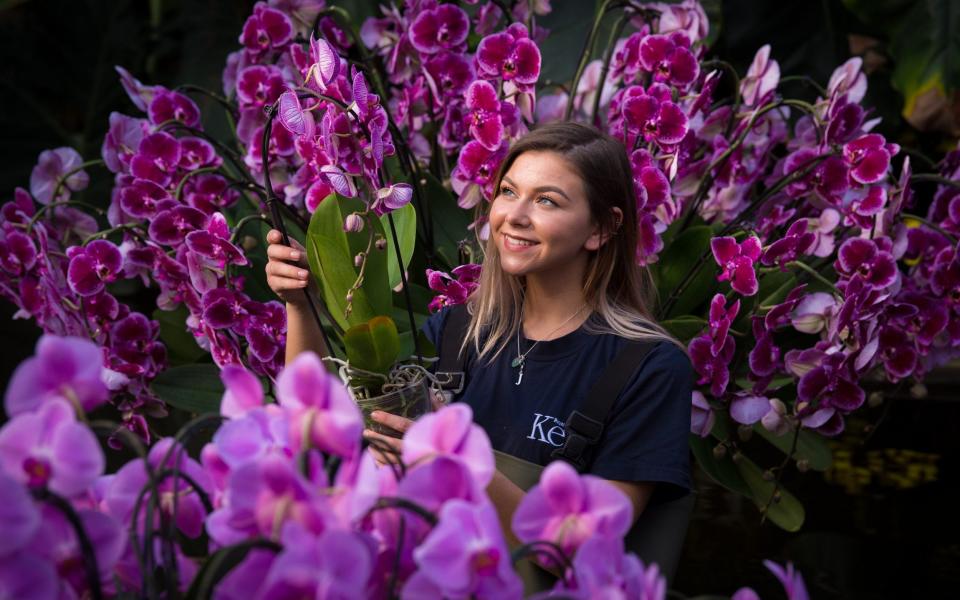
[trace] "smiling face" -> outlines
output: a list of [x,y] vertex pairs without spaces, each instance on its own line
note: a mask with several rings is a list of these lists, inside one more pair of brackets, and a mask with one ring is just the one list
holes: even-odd
[[503,177],[490,211],[491,234],[498,250],[502,271],[515,276],[582,277],[591,251],[599,249],[602,239],[599,228],[592,217],[584,183],[571,163],[557,153],[549,151],[529,151],[518,156]]

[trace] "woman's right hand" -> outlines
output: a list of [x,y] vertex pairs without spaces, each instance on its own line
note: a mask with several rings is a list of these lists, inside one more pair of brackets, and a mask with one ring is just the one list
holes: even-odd
[[312,284],[308,265],[307,254],[303,246],[295,240],[290,240],[293,247],[283,245],[281,232],[272,228],[268,233],[266,238],[268,243],[267,252],[268,261],[265,268],[267,283],[271,290],[284,301],[291,304],[297,305],[306,303],[306,299],[301,290]]

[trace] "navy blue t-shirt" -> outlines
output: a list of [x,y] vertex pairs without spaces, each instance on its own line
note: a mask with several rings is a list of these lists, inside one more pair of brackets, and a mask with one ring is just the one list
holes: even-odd
[[[563,445],[565,437],[564,424],[571,413],[582,405],[584,397],[627,340],[612,334],[590,334],[582,327],[572,333],[550,341],[541,341],[526,357],[522,383],[516,385],[519,369],[510,365],[518,353],[515,339],[493,360],[468,358],[466,386],[454,399],[471,405],[475,422],[486,430],[494,449],[540,465],[547,465],[555,448]],[[657,486],[656,495],[662,499],[681,495],[690,489],[688,437],[690,427],[693,372],[689,359],[679,347],[663,340],[655,344],[615,401],[588,472],[612,480],[667,483],[673,486]],[[422,329],[441,353],[442,333],[450,308],[445,308],[428,319]],[[522,351],[528,350],[533,343],[521,334],[520,343]]]

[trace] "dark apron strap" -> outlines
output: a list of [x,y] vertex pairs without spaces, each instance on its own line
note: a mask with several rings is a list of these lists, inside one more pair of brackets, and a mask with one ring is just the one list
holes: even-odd
[[564,445],[552,453],[552,458],[566,460],[580,472],[584,472],[589,465],[591,451],[600,441],[609,415],[617,398],[638,369],[655,343],[648,341],[639,341],[629,340],[590,389],[579,408],[573,411],[568,418],[565,425],[566,436]]
[[467,359],[468,350],[461,354],[460,349],[469,326],[470,316],[465,305],[456,305],[451,308],[445,321],[438,350],[439,360],[434,374],[443,391],[453,394],[459,394],[465,387]]

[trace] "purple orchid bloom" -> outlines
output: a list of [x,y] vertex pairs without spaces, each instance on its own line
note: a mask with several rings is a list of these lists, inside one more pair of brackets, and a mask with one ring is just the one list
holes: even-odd
[[62,337],[44,334],[37,343],[35,355],[22,362],[13,373],[4,398],[6,414],[10,417],[36,410],[52,399],[61,398],[86,411],[90,411],[107,401],[108,391],[101,379],[103,360],[100,348],[88,339],[75,337]]
[[167,190],[151,180],[143,179],[136,179],[130,184],[119,188],[119,197],[120,207],[129,215],[138,219],[151,219],[156,216],[158,207],[173,199]]
[[0,537],[0,559],[4,562],[11,558],[33,538],[40,524],[40,515],[27,488],[4,471],[0,471],[0,528],[4,535]]
[[181,205],[159,211],[150,223],[148,233],[151,239],[160,244],[171,246],[178,246],[185,241],[186,236],[191,232],[203,229],[207,221],[207,215],[195,208]]
[[[56,571],[60,586],[60,597],[87,597],[90,593],[88,577],[84,567],[84,551],[73,527],[59,510],[49,505],[40,507],[42,523],[34,538],[24,551],[38,562],[45,562],[53,566]],[[114,568],[122,556],[127,545],[127,537],[124,529],[119,522],[104,513],[92,510],[78,510],[78,516],[82,527],[92,545],[102,589],[108,589],[113,582]]]
[[410,41],[415,49],[424,54],[434,54],[442,50],[459,51],[466,40],[469,30],[469,19],[466,13],[460,7],[450,4],[444,4],[420,11],[410,25],[409,34]]
[[777,578],[783,584],[787,600],[809,600],[809,596],[807,591],[801,574],[794,569],[793,564],[788,562],[785,568],[769,560],[764,560],[763,563]]
[[728,336],[728,331],[740,308],[740,303],[739,299],[735,300],[730,307],[726,307],[726,299],[723,294],[717,293],[711,300],[708,316],[708,321],[710,328],[709,334],[713,341],[711,348],[711,352],[715,355],[719,354]]
[[[187,537],[196,538],[201,534],[207,513],[196,491],[184,478],[178,478],[175,486],[173,476],[169,476],[157,482],[159,512],[170,518],[174,518],[174,504],[176,508],[175,521],[178,529]],[[143,459],[134,459],[119,469],[106,486],[103,502],[106,512],[121,522],[130,523],[135,509],[135,505],[143,489],[149,485],[149,479]],[[186,455],[186,450],[171,438],[164,438],[157,441],[150,450],[147,460],[153,470],[158,472],[176,467],[198,485],[202,493],[208,493],[212,488],[210,477],[198,462]],[[139,515],[140,522],[131,524],[140,529],[146,521],[146,512],[142,506]],[[155,527],[160,524],[160,514],[154,514],[156,522],[151,525]]]
[[710,384],[710,391],[713,396],[719,398],[723,393],[729,382],[729,376],[728,365],[732,359],[735,351],[735,343],[732,336],[727,335],[718,353],[714,354],[712,348],[715,344],[708,334],[692,339],[688,347],[689,353],[694,367],[699,376],[697,381],[698,385]]
[[45,150],[39,155],[38,163],[32,170],[30,178],[30,192],[39,204],[46,204],[67,200],[72,192],[85,189],[89,183],[89,175],[80,168],[82,164],[82,158],[76,150],[68,147],[61,147],[53,150]]
[[[832,205],[838,204],[850,186],[849,179],[849,170],[843,159],[837,156],[830,156],[815,165],[806,177],[796,180],[787,185],[786,190],[787,194],[794,198],[804,196],[814,191],[817,196]],[[813,148],[804,147],[789,155],[784,162],[785,172],[790,173],[805,170],[819,158],[819,153]]]
[[189,98],[177,92],[161,89],[154,96],[149,105],[147,112],[150,122],[156,126],[171,121],[177,121],[189,127],[197,127],[200,123],[200,111],[196,104]]
[[699,74],[699,65],[695,57],[690,51],[690,41],[686,34],[678,32],[668,35],[650,35],[643,38],[639,46],[639,55],[641,64],[646,71],[653,73],[655,81],[661,81],[682,89],[694,82]]
[[153,181],[164,187],[170,184],[181,157],[181,149],[178,140],[169,134],[162,132],[157,132],[146,136],[142,139],[137,151],[131,160],[131,174],[136,177]]
[[707,437],[711,431],[717,416],[701,391],[694,390],[692,394],[691,421],[691,433],[695,434],[702,438]]
[[480,265],[469,264],[454,268],[452,276],[444,272],[427,269],[426,273],[428,285],[431,289],[440,293],[430,303],[428,308],[431,312],[435,312],[446,306],[451,306],[464,303],[471,293],[476,289],[478,282]]
[[149,105],[155,94],[164,89],[160,86],[147,86],[143,84],[138,80],[127,70],[119,66],[113,67],[120,76],[121,85],[133,104],[141,111],[147,112]]
[[634,554],[625,553],[622,538],[616,537],[596,536],[586,541],[573,559],[573,570],[576,575],[576,588],[570,591],[578,598],[590,599],[613,598],[652,600],[664,600],[666,596],[666,579],[660,574],[658,565],[651,563],[648,567]]
[[159,323],[148,318],[140,313],[133,312],[114,323],[109,344],[110,353],[109,362],[110,368],[129,376],[139,376],[154,377],[166,364],[166,346],[158,340],[159,334]]
[[572,466],[563,461],[554,461],[543,471],[539,483],[528,491],[521,501],[513,515],[512,528],[518,539],[523,542],[546,540],[557,544],[566,554],[571,555],[588,539],[595,536],[619,538],[626,534],[632,523],[632,504],[625,494],[608,481],[592,475],[579,475]]
[[473,423],[471,409],[466,404],[456,403],[445,407],[434,413],[429,413],[419,418],[405,434],[402,457],[405,464],[411,466],[421,460],[428,460],[437,456],[452,456],[462,461],[467,465],[477,482],[484,487],[491,481],[494,471],[493,456],[489,439],[483,429]]
[[776,90],[780,77],[780,68],[778,62],[769,58],[771,48],[769,44],[761,47],[757,52],[746,75],[740,84],[740,90],[744,106],[754,108],[766,102]]
[[841,246],[838,252],[838,257],[834,264],[837,271],[842,277],[851,278],[855,276],[862,278],[866,283],[876,289],[884,289],[894,284],[898,277],[898,272],[894,258],[889,252],[880,248],[875,240],[860,238],[852,238],[845,241]]
[[413,187],[406,183],[397,183],[384,188],[378,189],[375,201],[372,203],[371,208],[378,216],[382,216],[394,210],[401,208],[406,205],[412,200],[413,194]]
[[223,270],[227,265],[245,266],[248,262],[241,249],[230,242],[228,225],[222,213],[216,212],[209,216],[204,229],[190,232],[184,237],[185,246],[191,251],[203,258],[205,263],[217,269]]
[[285,527],[282,535],[284,550],[274,559],[264,580],[258,598],[265,600],[280,600],[297,597],[306,598],[329,598],[361,600],[368,597],[367,586],[373,572],[373,560],[370,547],[360,535],[352,531],[330,530],[315,536],[290,522]]
[[844,145],[843,150],[843,157],[850,169],[850,176],[852,180],[862,184],[868,184],[880,182],[884,179],[889,169],[891,157],[899,152],[899,145],[887,143],[880,134],[868,134]]
[[474,65],[461,54],[452,52],[443,52],[435,55],[427,60],[424,65],[425,69],[426,79],[438,103],[443,99],[450,99],[459,98],[468,85],[475,79]]
[[761,259],[761,263],[767,266],[778,265],[782,270],[786,269],[786,263],[797,260],[799,256],[808,252],[816,241],[816,234],[809,230],[809,221],[805,219],[798,219],[788,229],[783,238],[776,240],[765,250]]
[[321,90],[325,90],[329,86],[334,83],[340,73],[341,59],[335,48],[323,38],[310,38],[309,57],[311,65],[308,69],[308,80],[311,76]]
[[772,376],[780,366],[780,349],[774,344],[772,331],[766,327],[764,318],[754,316],[752,320],[752,330],[756,343],[748,357],[748,364],[752,373],[761,380]]
[[241,365],[227,365],[221,371],[220,376],[226,390],[221,401],[220,414],[228,418],[237,418],[256,408],[263,407],[263,389],[259,379]]
[[123,260],[119,248],[111,242],[104,240],[94,240],[84,247],[78,246],[71,247],[67,252],[70,259],[67,276],[69,287],[75,293],[82,296],[91,296],[103,291],[105,284],[115,281],[117,277],[122,272]]
[[245,46],[248,51],[256,55],[262,54],[272,49],[281,49],[289,43],[293,36],[293,27],[287,15],[280,11],[270,8],[263,2],[258,2],[254,7],[254,11],[244,24],[239,41]]
[[493,194],[493,178],[500,164],[507,153],[507,148],[505,144],[492,151],[476,140],[471,140],[464,145],[459,157],[456,168],[452,174],[452,183],[454,190],[459,195],[458,206],[467,209],[475,207],[483,197],[490,198]]
[[682,109],[670,100],[659,100],[656,96],[648,94],[631,94],[625,100],[622,107],[624,123],[628,130],[642,136],[646,142],[655,142],[661,146],[669,147],[678,144],[686,136],[688,129],[688,120]]
[[756,395],[747,390],[743,390],[736,393],[730,403],[730,416],[734,421],[743,425],[752,425],[760,420],[771,410],[770,399],[763,396]]
[[413,555],[420,570],[409,580],[403,591],[403,598],[444,597],[464,598],[468,597],[492,599],[496,598],[515,599],[522,597],[522,582],[513,570],[495,509],[490,503],[476,505],[460,500],[450,500],[440,511],[438,524],[415,550]]
[[258,535],[277,540],[285,523],[290,521],[298,523],[313,533],[320,533],[326,528],[325,521],[314,487],[296,471],[288,458],[274,454],[268,454],[256,460],[247,461],[230,473],[228,485],[222,506],[211,514],[206,522],[207,533],[220,544],[231,544],[251,536]]
[[237,89],[237,98],[242,107],[260,107],[275,102],[284,91],[285,84],[280,70],[273,66],[254,65],[244,69],[238,74]]
[[181,158],[179,166],[186,171],[192,171],[200,168],[220,166],[222,160],[216,153],[216,151],[211,143],[201,138],[189,136],[180,139],[181,149]]
[[858,385],[856,376],[850,367],[845,361],[845,355],[839,354],[823,355],[815,366],[802,375],[797,385],[798,400],[807,403],[816,403],[816,408],[824,408],[829,407],[845,412],[849,412],[858,408],[863,404],[865,397],[863,389]]
[[250,316],[246,321],[243,333],[249,343],[249,350],[252,357],[258,361],[266,363],[283,356],[281,351],[284,347],[286,331],[286,312],[284,307],[281,303],[274,301],[263,303],[251,302],[248,308]]
[[315,122],[312,114],[308,111],[304,111],[301,105],[296,93],[288,91],[282,93],[279,97],[279,108],[277,113],[279,122],[291,133],[299,137],[311,139],[315,136]]
[[101,150],[101,155],[107,168],[114,173],[127,172],[132,158],[139,146],[142,139],[149,131],[149,125],[145,120],[133,118],[113,111],[109,118],[110,129],[104,138]]
[[751,296],[757,293],[759,286],[754,268],[754,264],[760,257],[762,249],[759,239],[754,236],[749,236],[742,242],[738,244],[733,236],[716,237],[711,240],[711,250],[718,265],[722,268],[722,273],[718,276],[717,281],[730,281],[732,289],[745,296]]
[[308,352],[302,354],[288,364],[277,380],[277,396],[280,405],[291,412],[291,437],[295,448],[304,449],[312,447],[347,458],[359,453],[363,420],[360,411],[341,382],[327,372],[315,354]]
[[541,63],[541,54],[535,42],[530,39],[526,27],[521,23],[514,23],[503,32],[487,36],[481,40],[476,52],[477,74],[485,79],[500,79],[514,82],[521,91],[529,91],[539,78]]
[[230,187],[227,179],[219,175],[210,173],[205,173],[190,178],[184,185],[182,191],[182,197],[188,205],[209,215],[231,206],[239,200],[240,196],[238,191]]
[[6,234],[5,240],[1,237],[5,234],[0,233],[0,268],[13,276],[21,276],[33,269],[37,261],[37,250],[32,239],[24,233],[15,230]]
[[513,124],[516,120],[515,107],[507,103],[500,102],[495,89],[489,82],[482,80],[477,80],[470,85],[466,93],[466,106],[468,113],[469,133],[488,150],[493,151],[500,147],[505,131],[505,125]]
[[833,294],[822,292],[816,292],[807,295],[797,304],[790,317],[791,323],[796,330],[805,333],[812,334],[831,329],[831,323],[839,308],[839,301]]
[[53,399],[46,402],[35,412],[18,414],[0,430],[0,462],[5,472],[31,488],[48,488],[56,493],[69,497],[77,495],[89,488],[103,472],[105,462],[103,453],[93,432],[83,424],[77,422],[73,408],[66,401]]
[[867,78],[862,69],[863,61],[861,57],[852,57],[843,64],[835,69],[828,82],[827,97],[845,96],[849,103],[859,103],[863,98],[867,89]]

